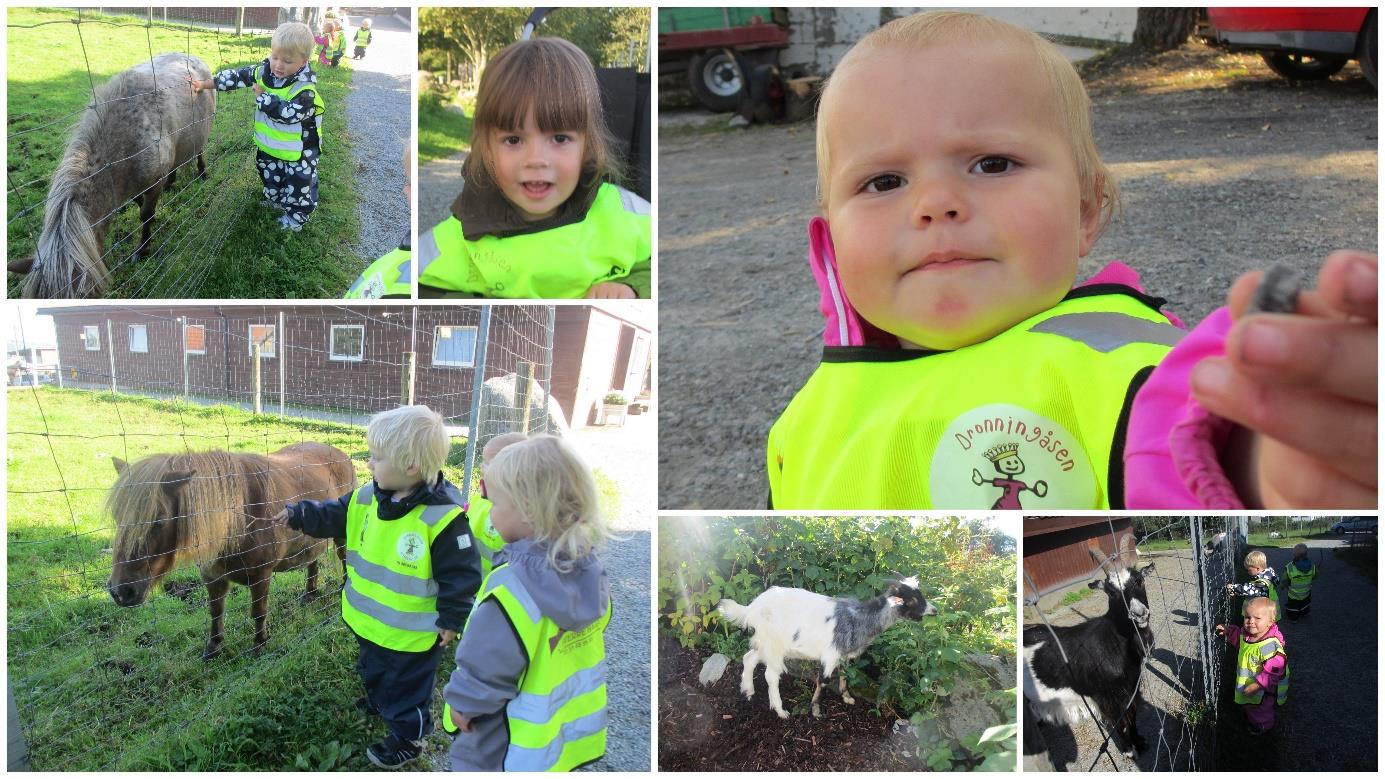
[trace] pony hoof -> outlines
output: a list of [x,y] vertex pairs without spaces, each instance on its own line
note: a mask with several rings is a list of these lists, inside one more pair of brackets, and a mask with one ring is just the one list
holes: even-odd
[[216,644],[209,644],[205,649],[202,655],[202,659],[205,661],[213,660],[220,652],[222,646],[218,643]]

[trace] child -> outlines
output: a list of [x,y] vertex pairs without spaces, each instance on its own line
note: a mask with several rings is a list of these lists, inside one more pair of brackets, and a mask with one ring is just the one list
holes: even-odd
[[218,72],[212,80],[202,81],[186,76],[194,91],[214,88],[223,92],[250,86],[256,95],[254,138],[257,147],[256,164],[262,180],[264,197],[270,206],[283,212],[278,221],[282,229],[297,232],[307,223],[318,202],[317,169],[321,146],[321,120],[324,108],[316,77],[308,63],[314,39],[309,28],[302,23],[289,22],[279,26],[271,38],[271,56],[260,64]]
[[449,752],[453,771],[498,770],[516,771],[569,770],[602,757],[606,739],[606,687],[603,634],[611,615],[608,577],[593,548],[610,537],[598,509],[596,485],[588,468],[568,445],[556,437],[544,435],[509,445],[487,467],[484,484],[492,502],[490,520],[505,542],[504,557],[488,577],[456,650],[457,667],[444,690],[445,716],[460,731]]
[[[1127,267],[1116,264],[1074,288],[1079,258],[1088,254],[1116,205],[1116,184],[1095,151],[1087,95],[1074,69],[1057,49],[1029,31],[981,15],[938,10],[891,21],[861,40],[841,61],[822,93],[817,130],[820,217],[809,224],[810,258],[827,321],[822,362],[770,431],[767,459],[771,506],[778,509],[1022,508],[1239,507],[1243,505],[1376,505],[1376,260],[1346,251],[1330,256],[1319,274],[1319,291],[1301,296],[1296,315],[1244,315],[1254,277],[1233,286],[1229,307],[1186,336]],[[1007,476],[1001,464],[1023,468],[1023,481]]]
[[324,21],[320,29],[321,33],[313,38],[317,45],[316,50],[317,58],[320,65],[327,66],[329,62],[327,51],[330,40],[332,25],[332,21]]
[[345,53],[346,41],[343,25],[340,20],[333,21],[333,30],[329,44],[330,65],[338,68],[340,60]]
[[1293,559],[1286,569],[1287,589],[1287,598],[1284,608],[1285,613],[1291,621],[1296,621],[1303,616],[1307,616],[1310,610],[1311,592],[1312,583],[1316,575],[1316,566],[1307,558],[1308,547],[1300,542],[1293,547]]
[[[350,299],[412,298],[412,283],[410,265],[411,254],[410,233],[406,226],[404,235],[398,248],[377,259],[361,273],[343,297]],[[403,162],[405,177],[403,192],[406,203],[411,203],[411,183],[412,171],[411,158],[412,144],[405,143]]]
[[361,26],[356,31],[354,40],[355,46],[352,59],[363,59],[367,46],[372,42],[372,34],[371,32],[372,20],[368,18],[362,21]]
[[511,445],[528,439],[524,433],[510,432],[495,436],[483,446],[482,455],[480,487],[481,497],[472,501],[468,507],[468,514],[471,533],[478,543],[483,580],[490,573],[496,562],[494,558],[504,545],[505,541],[492,524],[490,517],[492,502],[488,499],[485,482],[485,474],[489,465],[502,450]]
[[398,407],[372,416],[366,432],[372,481],[335,501],[304,501],[287,507],[275,520],[315,538],[347,538],[347,578],[342,594],[342,616],[360,644],[357,668],[367,694],[356,702],[359,709],[384,718],[391,735],[367,748],[367,758],[376,766],[393,770],[417,758],[432,727],[430,709],[441,653],[467,619],[480,581],[479,563],[463,509],[448,496],[453,489],[440,472],[450,444],[441,416],[423,405]]
[[452,216],[422,235],[420,253],[420,295],[507,298],[648,298],[651,249],[650,203],[608,181],[619,176],[619,166],[608,138],[595,71],[584,52],[560,38],[542,37],[506,46],[487,66],[479,83],[470,154],[463,165],[464,188],[451,207]]
[[1242,628],[1232,625],[1216,625],[1217,634],[1226,636],[1228,643],[1238,648],[1235,688],[1235,702],[1244,706],[1251,734],[1260,735],[1270,730],[1275,723],[1275,706],[1286,703],[1289,681],[1289,670],[1284,638],[1276,624],[1270,602],[1264,598],[1254,598],[1246,605]]
[[1277,586],[1280,580],[1274,569],[1268,566],[1266,556],[1261,550],[1251,550],[1244,559],[1244,568],[1251,578],[1249,582],[1243,584],[1227,583],[1225,589],[1229,594],[1253,598],[1265,598],[1274,603],[1276,622],[1279,618],[1279,608]]

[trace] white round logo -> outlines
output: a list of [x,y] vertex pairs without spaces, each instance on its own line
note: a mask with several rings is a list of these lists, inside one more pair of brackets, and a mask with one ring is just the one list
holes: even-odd
[[950,423],[934,451],[929,473],[931,502],[935,508],[978,509],[1096,509],[1097,481],[1090,462],[1078,439],[1062,425],[1034,411],[1010,404],[993,404],[965,411]]
[[407,532],[401,536],[396,546],[397,552],[401,560],[411,563],[417,561],[424,553],[426,545],[421,535],[415,532]]

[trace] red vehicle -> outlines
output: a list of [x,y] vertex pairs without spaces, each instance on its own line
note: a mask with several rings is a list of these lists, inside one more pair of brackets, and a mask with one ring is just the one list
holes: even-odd
[[1319,80],[1327,78],[1341,70],[1350,59],[1358,59],[1364,74],[1372,86],[1376,86],[1376,29],[1377,9],[1369,6],[1349,8],[1207,8],[1208,17],[1213,30],[1204,36],[1233,50],[1258,50],[1268,66],[1283,77],[1296,80]]

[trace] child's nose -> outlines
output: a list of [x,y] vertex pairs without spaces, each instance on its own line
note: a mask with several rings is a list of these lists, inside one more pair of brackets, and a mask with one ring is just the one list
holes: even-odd
[[931,182],[920,182],[914,208],[913,221],[921,226],[929,226],[937,221],[946,222],[960,221],[967,217],[968,211],[958,187],[952,181],[941,178]]

